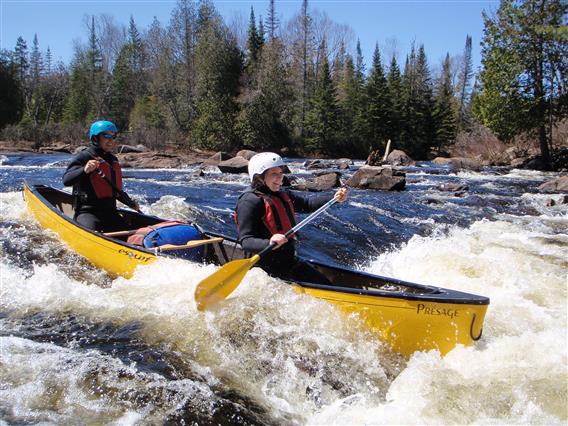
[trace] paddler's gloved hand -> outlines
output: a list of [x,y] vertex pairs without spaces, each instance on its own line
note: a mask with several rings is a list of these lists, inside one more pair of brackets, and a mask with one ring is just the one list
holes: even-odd
[[348,195],[348,191],[347,188],[343,187],[342,187],[338,189],[334,195],[334,196],[338,201],[338,202],[342,203],[346,200]]
[[270,243],[274,245],[274,250],[277,249],[289,241],[288,240],[283,234],[274,234],[270,239]]
[[137,211],[140,212],[141,210],[140,211],[140,206],[138,202],[136,200],[132,199],[132,204],[131,208],[132,208]]
[[87,162],[84,167],[84,172],[87,174],[89,174],[98,169],[98,161],[93,159],[88,161]]

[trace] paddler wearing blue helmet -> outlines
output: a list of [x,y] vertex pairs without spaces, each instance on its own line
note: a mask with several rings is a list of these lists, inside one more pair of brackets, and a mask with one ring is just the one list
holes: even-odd
[[73,186],[74,219],[83,226],[102,232],[117,231],[127,229],[127,225],[117,209],[116,199],[133,208],[139,210],[138,204],[129,197],[123,190],[122,170],[117,157],[111,152],[116,148],[118,129],[112,121],[98,120],[91,125],[89,133],[89,146],[77,154],[69,164],[63,176],[64,186]]
[[296,212],[313,212],[326,203],[334,196],[342,203],[347,197],[347,188],[339,188],[334,195],[309,196],[282,188],[285,164],[280,155],[270,152],[264,152],[255,155],[249,160],[248,169],[251,185],[239,196],[235,211],[235,218],[238,230],[238,240],[249,257],[263,250],[271,243],[275,245],[274,250],[262,257],[258,265],[270,274],[282,278],[290,276],[303,276],[305,280],[325,283],[327,279],[307,263],[302,261],[296,257],[296,239],[294,235],[287,238],[283,235],[296,224]]

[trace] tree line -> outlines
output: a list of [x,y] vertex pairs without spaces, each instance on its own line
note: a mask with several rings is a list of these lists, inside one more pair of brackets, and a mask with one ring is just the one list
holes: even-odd
[[459,61],[447,54],[439,70],[434,76],[423,45],[412,45],[403,63],[398,63],[395,54],[384,59],[377,43],[368,70],[358,41],[353,55],[348,50],[351,29],[332,23],[326,15],[309,9],[308,0],[304,0],[299,11],[285,26],[279,21],[274,0],[269,0],[265,19],[256,16],[252,5],[246,34],[239,39],[239,29],[226,24],[210,0],[178,0],[167,26],[155,20],[141,32],[132,16],[126,29],[116,25],[110,16],[89,17],[87,43],[76,47],[71,64],[53,63],[51,51],[41,52],[36,34],[30,49],[20,36],[14,49],[0,51],[0,125],[4,133],[35,142],[37,147],[50,141],[72,137],[83,138],[89,123],[99,118],[111,119],[133,140],[158,148],[171,141],[183,147],[230,151],[242,148],[257,150],[269,149],[303,155],[322,155],[364,158],[373,150],[383,150],[388,139],[417,160],[447,153],[458,135],[478,125],[486,126],[506,142],[526,131],[538,137],[543,158],[549,162],[552,127],[567,116],[567,4],[561,0],[502,0],[495,15],[484,14],[485,29],[482,44],[482,68],[476,75],[472,66],[472,37],[467,36]]

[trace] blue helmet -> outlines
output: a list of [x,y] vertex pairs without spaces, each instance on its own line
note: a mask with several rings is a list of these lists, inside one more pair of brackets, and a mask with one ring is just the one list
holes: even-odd
[[103,133],[109,131],[116,133],[118,132],[118,130],[114,123],[113,123],[109,121],[97,121],[92,124],[90,128],[89,138],[92,142],[94,136],[95,137],[101,133]]

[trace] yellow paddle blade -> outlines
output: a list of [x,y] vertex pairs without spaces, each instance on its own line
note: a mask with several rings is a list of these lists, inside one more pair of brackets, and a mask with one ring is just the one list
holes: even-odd
[[200,282],[197,287],[195,293],[195,298],[198,310],[202,311],[210,307],[229,296],[238,286],[250,268],[260,260],[260,256],[257,254],[250,258],[235,260],[227,263],[220,268],[215,272]]

